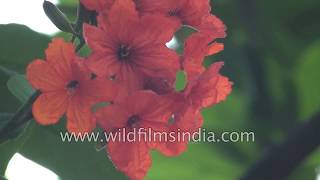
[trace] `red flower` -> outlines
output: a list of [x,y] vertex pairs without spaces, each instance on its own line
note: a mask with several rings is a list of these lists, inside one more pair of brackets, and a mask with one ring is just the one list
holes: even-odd
[[143,88],[143,83],[146,77],[162,77],[168,74],[175,74],[179,66],[178,55],[173,51],[166,47],[166,43],[173,37],[177,24],[176,22],[160,15],[147,15],[140,18],[135,8],[134,3],[130,0],[117,0],[109,11],[107,16],[101,13],[98,19],[98,27],[91,26],[86,24],[84,26],[84,32],[85,38],[88,44],[93,50],[93,54],[88,62],[88,66],[96,73],[100,75],[114,76],[119,80],[124,82],[124,88],[129,89],[129,92]]
[[[201,127],[203,123],[203,119],[200,110],[203,108],[211,106],[220,102],[226,98],[230,94],[231,90],[232,83],[225,77],[219,74],[219,71],[223,64],[224,63],[216,63],[211,65],[208,70],[204,71],[201,75],[194,79],[189,82],[186,88],[183,92],[167,95],[167,104],[171,105],[170,109],[175,112],[171,123],[167,125],[167,132],[177,132],[190,133],[191,134],[197,131]],[[153,147],[168,156],[175,156],[180,154],[186,150],[188,142],[188,140],[181,140],[179,141],[172,142],[152,143]],[[175,135],[179,135],[176,133],[172,134]]]
[[206,17],[203,18],[201,23],[198,28],[200,31],[201,32],[208,35],[209,36],[214,39],[219,38],[225,38],[226,36],[226,27],[224,23],[217,17],[214,15],[211,14]]
[[104,11],[109,7],[111,7],[115,0],[81,0],[81,2],[86,8],[90,10],[94,10],[100,12]]
[[189,82],[184,92],[184,96],[192,103],[189,104],[195,108],[195,109],[208,107],[218,103],[226,99],[227,96],[231,93],[232,87],[232,82],[230,82],[228,78],[219,74],[219,71],[223,65],[223,62],[218,62],[211,65],[208,69],[195,79]]
[[210,5],[209,0],[164,0],[158,1],[160,0],[135,0],[138,9],[140,13],[145,14],[143,13],[148,13],[152,14],[157,13],[161,13],[171,17],[179,19],[182,24],[189,25],[195,27],[199,26],[202,22],[202,18],[208,16],[210,13]]
[[[162,98],[151,91],[138,91],[129,96],[123,101],[114,104],[98,110],[96,113],[98,123],[107,131],[118,132],[124,128],[126,131],[126,136],[129,132],[136,133],[142,128],[147,131],[150,128],[157,131],[163,131],[166,127],[169,117],[172,113],[166,105]],[[108,141],[108,152],[111,159],[117,168],[125,173],[131,179],[142,179],[146,174],[151,165],[151,158],[149,153],[150,147],[149,142],[142,136],[140,140],[136,139],[132,142],[120,140],[112,141]]]
[[223,44],[214,42],[215,43],[210,43],[214,40],[211,37],[206,34],[202,33],[195,33],[186,39],[184,49],[184,53],[182,57],[182,66],[185,71],[187,74],[189,80],[199,75],[205,71],[205,69],[203,66],[204,57],[215,54],[223,50],[224,47]]
[[54,39],[46,51],[46,61],[37,59],[30,64],[27,69],[27,78],[31,84],[35,89],[39,89],[42,93],[37,99],[33,105],[32,111],[37,122],[44,125],[56,124],[65,112],[67,116],[67,127],[70,132],[84,132],[91,131],[95,126],[95,120],[90,109],[92,105],[100,101],[104,101],[111,100],[114,93],[112,82],[111,81],[98,78],[93,79],[92,74],[84,65],[81,59],[76,56],[73,45],[70,43],[66,43],[61,39]]

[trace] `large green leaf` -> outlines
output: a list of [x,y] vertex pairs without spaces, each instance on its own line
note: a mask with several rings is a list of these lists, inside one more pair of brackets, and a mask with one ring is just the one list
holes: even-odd
[[[26,26],[14,24],[9,24],[7,25],[0,25],[0,37],[1,41],[0,46],[0,60],[1,64],[0,73],[0,91],[1,95],[0,112],[8,112],[12,113],[16,111],[20,104],[18,99],[9,91],[6,84],[10,76],[14,75],[17,72],[24,72],[25,67],[32,59],[43,56],[43,51],[47,46],[49,39],[48,37],[35,32],[26,27]],[[25,133],[24,136],[20,136],[18,139],[12,140],[0,145],[0,174],[4,174],[8,161],[11,159],[12,155],[18,151],[18,149],[23,143],[26,138],[28,133]],[[25,101],[28,95],[28,91],[23,88],[19,92],[20,85],[19,87],[20,81],[16,82],[11,82],[11,89],[19,94],[24,94],[23,96],[19,96],[21,100]],[[11,119],[12,115],[6,114],[5,116],[1,116],[1,124],[6,125]],[[30,131],[31,126],[30,125],[26,132]]]
[[2,66],[12,69],[21,73],[24,72],[26,65],[34,59],[39,58],[44,58],[44,49],[48,46],[48,42],[50,41],[49,37],[35,32],[31,30],[27,27],[22,25],[14,24],[9,24],[7,25],[0,25],[0,35],[1,39],[0,48],[0,61]]
[[65,133],[65,129],[58,126],[62,125],[47,127],[37,125],[34,129],[28,140],[19,152],[26,157],[52,170],[59,175],[62,179],[75,180],[82,180],[93,179],[98,180],[109,179],[116,180],[127,179],[123,174],[115,170],[105,151],[96,152],[95,148],[95,144],[86,142],[63,142],[60,135],[60,132]]
[[12,77],[11,77],[7,83],[8,88],[12,94],[16,97],[22,102],[26,102],[28,99],[35,91],[30,85],[26,79],[24,75],[16,75]]
[[40,58],[44,57],[44,49],[48,46],[48,42],[50,41],[49,37],[35,32],[31,30],[27,27],[22,25],[14,24],[10,24],[6,25],[0,25],[0,41],[1,39],[0,48],[0,67],[1,65],[0,74],[0,84],[1,102],[7,102],[5,103],[0,103],[0,112],[14,112],[19,106],[19,102],[8,90],[6,84],[9,78],[12,73],[5,73],[8,72],[14,72],[23,73],[25,70],[27,64],[36,58]]
[[320,90],[320,85],[318,81],[320,74],[319,68],[320,66],[320,40],[309,47],[302,53],[304,55],[300,58],[296,73],[296,79],[299,96],[299,102],[301,119],[306,119],[313,115],[315,112],[320,111],[320,98],[319,94]]
[[225,180],[236,179],[242,171],[238,163],[227,157],[222,155],[208,144],[200,143],[196,143],[194,144],[190,144],[187,151],[181,155],[177,157],[171,158],[166,157],[158,153],[153,153],[153,165],[146,178],[147,180],[162,179],[181,179],[185,180],[204,179],[212,179]]

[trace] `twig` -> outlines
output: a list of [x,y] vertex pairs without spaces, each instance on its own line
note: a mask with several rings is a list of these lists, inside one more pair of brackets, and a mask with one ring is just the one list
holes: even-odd
[[301,126],[290,133],[285,141],[281,145],[276,146],[272,149],[259,161],[252,166],[245,174],[240,180],[282,180],[289,176],[294,169],[309,155],[319,147],[320,143],[320,112],[312,118]]
[[27,102],[22,106],[19,109],[14,115],[12,118],[5,127],[1,129],[0,134],[0,143],[6,141],[6,140],[11,138],[12,132],[22,126],[31,119],[33,118],[32,111],[32,105],[33,103],[40,94],[40,91],[36,91],[33,95],[31,95]]

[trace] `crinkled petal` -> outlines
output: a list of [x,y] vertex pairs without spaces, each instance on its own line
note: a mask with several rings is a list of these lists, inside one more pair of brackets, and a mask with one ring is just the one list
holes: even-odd
[[187,88],[185,92],[186,96],[190,98],[192,102],[196,109],[202,107],[207,107],[218,103],[225,99],[230,93],[232,89],[232,82],[229,81],[229,79],[219,74],[219,71],[223,65],[222,61],[221,62],[215,63],[208,68],[204,73],[200,75],[198,79],[196,79],[189,83]]
[[224,49],[224,44],[215,42],[216,43],[211,43],[213,44],[209,45],[209,49],[208,50],[207,55],[213,55],[218,53]]
[[226,27],[224,23],[217,17],[213,15],[210,15],[206,17],[203,17],[201,25],[199,27],[199,31],[207,34],[213,38],[222,38],[226,37]]

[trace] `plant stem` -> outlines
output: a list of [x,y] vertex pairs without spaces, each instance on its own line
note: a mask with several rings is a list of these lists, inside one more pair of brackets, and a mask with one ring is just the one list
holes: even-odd
[[320,112],[312,118],[307,122],[303,124],[298,128],[291,132],[283,143],[273,148],[268,152],[266,153],[264,157],[253,165],[240,180],[281,180],[287,178],[291,173],[305,158],[319,147],[320,143]]
[[5,127],[1,129],[0,134],[0,143],[9,139],[12,138],[12,132],[22,126],[31,119],[33,118],[32,111],[32,105],[36,99],[40,94],[40,91],[35,91],[30,97],[26,103],[22,105],[19,109],[13,116],[11,120],[7,123]]

